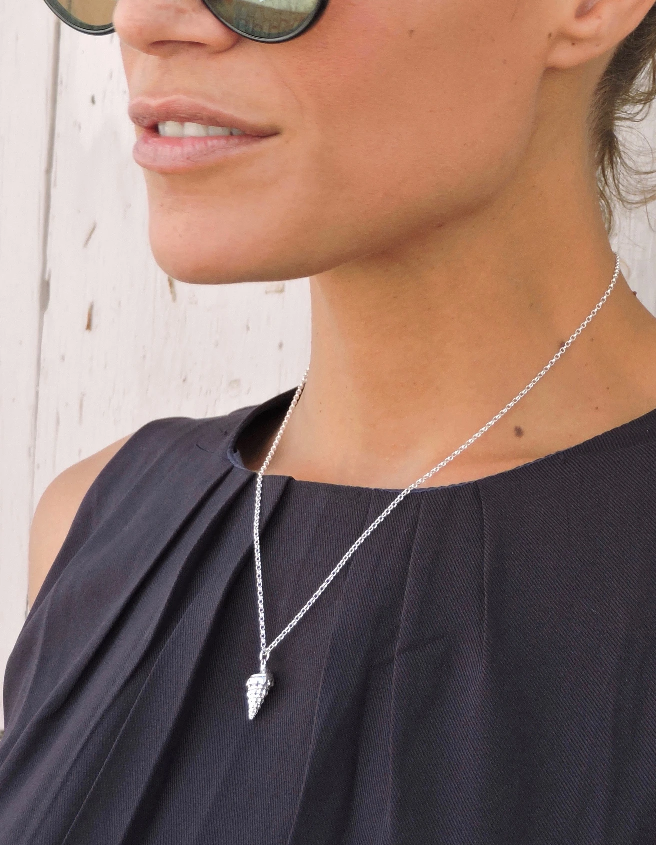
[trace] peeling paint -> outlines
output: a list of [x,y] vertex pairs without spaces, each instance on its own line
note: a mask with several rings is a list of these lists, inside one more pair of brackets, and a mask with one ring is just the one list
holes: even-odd
[[84,242],[83,247],[83,249],[87,247],[96,229],[97,225],[96,221],[95,220]]
[[285,282],[270,282],[265,284],[265,294],[280,294],[285,292]]

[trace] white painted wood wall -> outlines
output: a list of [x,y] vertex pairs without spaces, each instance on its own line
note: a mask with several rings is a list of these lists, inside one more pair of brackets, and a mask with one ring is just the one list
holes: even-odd
[[[258,402],[297,383],[309,357],[309,299],[306,281],[209,287],[189,286],[169,281],[153,261],[148,248],[146,199],[141,173],[132,160],[133,129],[126,115],[127,96],[116,37],[88,38],[59,25],[41,0],[0,3],[0,366],[0,677],[26,613],[28,531],[35,503],[51,479],[63,469],[154,418],[181,415],[206,417]],[[648,307],[656,313],[656,238],[643,213],[622,214],[620,248],[631,284]],[[656,117],[647,126],[656,143]]]

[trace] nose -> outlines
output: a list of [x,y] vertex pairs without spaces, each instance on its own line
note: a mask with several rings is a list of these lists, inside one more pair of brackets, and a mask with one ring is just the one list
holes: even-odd
[[240,40],[240,36],[221,23],[200,0],[118,0],[114,10],[113,21],[114,27],[122,43],[140,52],[163,57],[173,55],[191,45],[204,46],[219,52],[227,50]]

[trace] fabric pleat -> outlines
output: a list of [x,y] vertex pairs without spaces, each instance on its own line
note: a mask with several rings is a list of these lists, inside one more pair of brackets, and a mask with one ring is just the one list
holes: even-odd
[[[5,735],[0,744],[0,845],[538,845],[656,845],[656,410],[576,446],[479,481],[414,491],[381,523],[269,658],[275,684],[252,722],[247,715],[245,680],[259,668],[259,637],[252,530],[255,475],[241,463],[237,439],[257,420],[284,413],[294,390],[221,418],[156,420],[139,430],[107,465],[88,492],[12,651],[4,679]],[[318,588],[353,542],[399,491],[299,481],[286,476],[264,476],[261,524],[266,640],[270,643]]]

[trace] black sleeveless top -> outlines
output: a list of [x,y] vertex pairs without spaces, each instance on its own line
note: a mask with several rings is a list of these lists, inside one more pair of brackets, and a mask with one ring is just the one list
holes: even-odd
[[[85,498],[11,653],[4,681],[6,732],[0,744],[0,844],[10,845],[655,845],[656,825],[656,410],[572,448],[479,481],[413,491],[368,538],[306,615],[273,651],[268,664],[276,681],[255,719],[248,720],[244,681],[259,668],[259,636],[252,533],[255,474],[241,464],[236,438],[256,416],[285,408],[294,393],[289,391],[263,404],[216,419],[158,419],[139,430],[102,471]],[[263,583],[268,643],[272,641],[312,595],[351,544],[395,496],[396,492],[264,476],[262,518]]]

